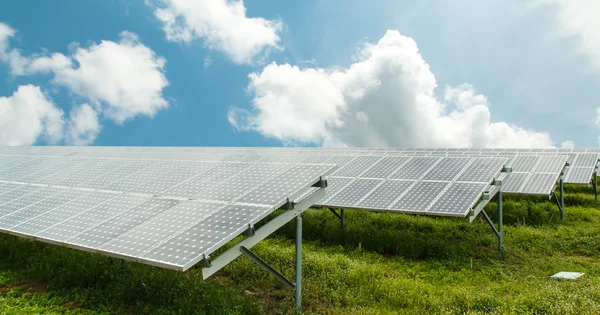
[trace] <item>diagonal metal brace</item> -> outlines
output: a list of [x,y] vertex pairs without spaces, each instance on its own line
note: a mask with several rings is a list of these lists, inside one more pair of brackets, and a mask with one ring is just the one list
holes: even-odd
[[495,226],[491,219],[488,215],[485,210],[482,210],[481,212],[484,216],[484,217],[491,228],[498,238],[499,236],[500,238],[500,234],[499,232]]
[[245,247],[241,246],[239,249],[243,254],[252,260],[260,266],[266,271],[271,274],[281,282],[293,290],[295,291],[296,285],[290,281],[282,275],[253,253]]
[[342,230],[344,230],[345,224],[345,213],[343,208],[340,209],[340,213],[338,214],[334,209],[330,208],[328,208],[332,214],[333,213],[340,221],[340,226]]
[[555,192],[553,192],[554,201],[555,201],[558,207],[561,212],[564,212],[563,206],[561,204],[558,194]]

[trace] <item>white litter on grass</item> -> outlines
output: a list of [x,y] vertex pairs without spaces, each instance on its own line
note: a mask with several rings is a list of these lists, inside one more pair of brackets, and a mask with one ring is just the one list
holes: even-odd
[[576,280],[583,276],[584,274],[585,273],[573,272],[566,272],[562,271],[564,272],[559,272],[551,276],[551,278],[565,279],[572,280]]

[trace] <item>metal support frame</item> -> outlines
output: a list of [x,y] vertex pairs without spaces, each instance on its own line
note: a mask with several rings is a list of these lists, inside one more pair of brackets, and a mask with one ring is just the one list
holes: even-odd
[[[206,279],[228,264],[240,255],[244,255],[252,260],[284,284],[295,291],[295,306],[297,313],[302,311],[301,303],[302,277],[302,221],[301,214],[324,197],[327,184],[325,180],[321,180],[312,187],[321,187],[298,203],[290,202],[286,203],[282,208],[287,210],[259,228],[253,231],[253,233],[247,233],[247,237],[224,252],[213,260],[207,257],[209,264],[205,264],[202,270],[203,279]],[[295,284],[290,281],[251,252],[250,249],[259,242],[267,237],[296,217],[296,252],[295,275]]]
[[[482,213],[485,219],[498,239],[498,247],[499,257],[502,258],[503,244],[503,215],[502,202],[503,194],[501,189],[502,187],[503,181],[509,177],[513,167],[506,165],[499,176],[494,179],[488,189],[483,193],[482,200],[475,208],[473,208],[469,216],[469,220],[470,222],[474,221],[478,214]],[[497,196],[498,214],[498,229],[494,224],[484,208],[494,196]]]
[[565,213],[564,192],[564,181],[562,175],[561,176],[559,180],[559,187],[560,195],[559,197],[555,191],[552,196],[553,196],[555,201],[556,202],[561,214],[561,223],[565,223]]
[[595,200],[598,201],[598,182],[597,178],[598,176],[598,172],[597,167],[594,169],[592,182],[593,184],[594,192],[595,196]]
[[345,228],[345,215],[344,208],[342,208],[341,207],[339,215],[334,209],[331,208],[327,208],[340,220],[340,226],[343,231]]
[[482,208],[481,212],[494,233],[498,239],[498,248],[499,256],[502,257],[503,245],[503,222],[502,199],[502,192],[498,191],[497,195],[498,201],[498,229],[494,224],[488,214]]

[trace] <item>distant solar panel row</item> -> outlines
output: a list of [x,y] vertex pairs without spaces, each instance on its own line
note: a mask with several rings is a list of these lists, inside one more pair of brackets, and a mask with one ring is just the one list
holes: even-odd
[[502,187],[502,191],[508,193],[513,193],[537,195],[550,195],[553,191],[556,183],[562,171],[565,167],[568,156],[533,156],[519,155],[514,157],[511,164],[512,170],[510,177],[505,182]]
[[[492,181],[495,175],[502,170],[508,158],[424,157],[378,156],[360,156],[343,165],[329,177],[330,185],[320,206],[381,210],[432,215],[465,217],[480,198],[486,188]],[[347,156],[336,156],[339,161]]]
[[39,156],[0,156],[0,231],[59,244],[178,270],[185,270],[244,231],[295,196],[302,193],[333,169],[335,165],[192,161],[158,160],[137,160],[112,158],[49,157]]

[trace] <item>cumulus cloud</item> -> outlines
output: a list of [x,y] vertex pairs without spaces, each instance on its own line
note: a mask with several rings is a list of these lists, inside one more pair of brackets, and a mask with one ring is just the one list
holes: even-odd
[[5,58],[5,55],[8,50],[9,46],[9,41],[15,34],[15,30],[13,29],[9,26],[5,24],[0,22],[0,58]]
[[68,56],[58,52],[47,56],[36,55],[23,57],[17,49],[9,49],[8,38],[14,35],[15,31],[0,23],[0,57],[11,66],[12,73],[16,75],[29,75],[37,73],[49,73],[54,74],[53,81],[57,84],[67,87],[70,91],[84,98],[104,113],[104,115],[118,123],[122,123],[139,115],[154,116],[159,110],[167,108],[169,105],[162,95],[162,90],[169,84],[164,74],[165,59],[140,42],[136,34],[129,32],[122,32],[120,42],[105,41],[85,47],[78,47]]
[[10,49],[9,40],[15,36],[16,32],[13,28],[5,24],[0,22],[0,61],[9,64],[11,71],[12,75],[20,75],[24,73],[24,69],[28,63],[28,59],[22,56],[19,50],[15,49]]
[[89,104],[83,104],[71,110],[67,134],[67,143],[74,145],[87,145],[93,143],[97,136],[100,130],[100,126],[97,113]]
[[592,64],[600,70],[600,32],[597,31],[600,29],[600,1],[580,0],[535,0],[537,4],[553,5],[556,9],[558,25],[557,31],[560,36],[575,36],[579,38],[579,51],[588,56]]
[[315,143],[320,145],[353,146],[477,147],[549,147],[553,145],[551,138],[547,133],[534,132],[503,122],[492,122],[488,99],[477,93],[472,85],[466,84],[454,87],[447,87],[441,100],[435,97],[437,85],[435,77],[422,57],[414,40],[395,31],[388,31],[378,43],[364,45],[350,67],[343,69],[301,68],[287,64],[269,64],[259,72],[250,74],[248,89],[254,95],[252,111],[231,107],[228,114],[228,121],[239,130],[252,130],[287,144]]
[[[169,103],[164,98],[162,92],[169,83],[165,76],[165,68],[166,59],[158,55],[150,48],[142,44],[136,34],[125,31],[120,34],[119,42],[105,40],[82,48],[77,42],[69,45],[70,54],[66,55],[61,53],[39,54],[23,56],[19,50],[10,47],[9,41],[15,35],[16,31],[4,23],[0,23],[0,61],[8,64],[13,75],[30,75],[40,73],[47,73],[53,75],[52,80],[55,84],[66,87],[70,92],[81,97],[88,103],[75,108],[71,112],[65,141],[72,144],[89,144],[95,139],[101,127],[98,122],[99,114],[120,124],[139,116],[153,117],[157,112],[168,107]],[[19,143],[33,143],[30,141],[15,141]],[[36,120],[38,116],[33,115],[31,119]],[[43,109],[48,106],[40,105]]]
[[21,85],[10,97],[0,97],[0,145],[33,145],[39,138],[43,138],[50,143],[55,143],[61,140],[63,136],[63,112],[53,104],[51,100],[44,95],[39,87],[31,85]]
[[47,56],[31,58],[30,62],[27,66],[25,72],[29,74],[38,72],[54,74],[54,82],[67,88],[74,93],[86,99],[102,111],[105,116],[120,124],[139,115],[153,117],[159,110],[167,108],[169,104],[163,97],[162,90],[169,84],[163,72],[166,60],[141,43],[136,35],[130,32],[122,32],[120,42],[102,41],[87,48],[79,47],[69,56],[58,53]]
[[278,34],[284,24],[279,20],[269,20],[259,17],[247,17],[246,9],[242,0],[237,1],[219,0],[200,0],[196,1],[178,0],[163,0],[154,3],[155,9],[154,14],[163,24],[163,29],[168,40],[179,42],[189,42],[198,38],[203,39],[207,47],[224,53],[230,57],[233,62],[238,64],[251,63],[254,57],[269,48],[281,49],[278,45],[280,38]]

